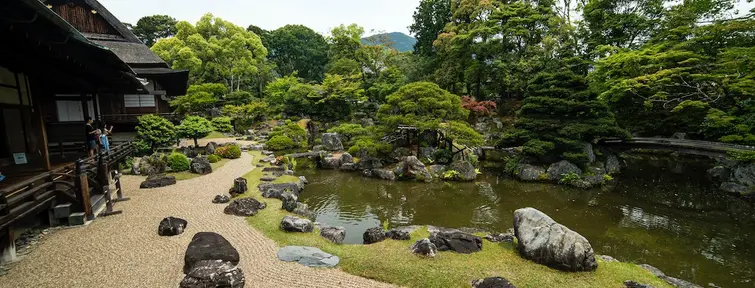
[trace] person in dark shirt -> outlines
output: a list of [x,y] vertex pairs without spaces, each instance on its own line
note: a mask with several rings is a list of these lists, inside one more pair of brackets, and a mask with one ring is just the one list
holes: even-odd
[[86,126],[87,146],[89,154],[90,157],[94,156],[95,153],[98,146],[97,141],[97,135],[99,130],[95,129],[93,126],[93,121],[91,117],[87,117],[86,120]]

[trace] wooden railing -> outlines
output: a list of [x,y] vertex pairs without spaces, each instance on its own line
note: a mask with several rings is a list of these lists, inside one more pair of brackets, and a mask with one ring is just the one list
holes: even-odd
[[[102,120],[106,123],[138,123],[138,117],[145,115],[150,113],[145,113],[143,114],[110,114],[102,115]],[[180,116],[176,114],[170,113],[152,113],[158,115],[167,119],[174,122],[180,120]]]
[[[95,217],[91,201],[93,194],[99,194],[105,199],[106,211],[100,215],[104,216],[121,213],[113,210],[113,203],[125,200],[122,193],[120,181],[120,175],[117,170],[111,171],[109,167],[117,165],[126,159],[134,151],[134,145],[129,142],[113,147],[110,152],[101,151],[98,155],[78,160],[74,163],[38,175],[24,181],[0,190],[0,230],[27,216],[35,214],[45,209],[52,209],[56,201],[60,203],[71,203],[72,209],[86,214],[86,218],[90,220]],[[117,199],[113,199],[110,187],[110,179],[114,180]]]

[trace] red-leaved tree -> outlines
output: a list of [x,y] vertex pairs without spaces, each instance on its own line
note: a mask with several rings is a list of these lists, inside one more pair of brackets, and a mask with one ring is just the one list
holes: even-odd
[[478,101],[474,98],[469,96],[462,96],[461,99],[463,108],[469,110],[475,117],[492,115],[496,113],[497,106],[495,102],[491,101]]

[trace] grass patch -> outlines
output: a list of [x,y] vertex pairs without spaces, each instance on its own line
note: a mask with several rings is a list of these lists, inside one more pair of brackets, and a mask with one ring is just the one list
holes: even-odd
[[224,135],[220,132],[216,131],[213,131],[205,137],[201,138],[204,139],[212,139],[225,138],[229,138],[229,137]]
[[[198,177],[203,175],[188,172],[190,171],[184,171],[182,172],[172,173],[168,173],[168,175],[175,176],[177,181],[186,180]],[[223,166],[228,163],[231,159],[223,159],[215,163],[211,163],[212,169],[213,167],[213,172],[214,172],[219,168]]]
[[[292,214],[280,209],[282,204],[280,200],[262,198],[255,188],[250,188],[250,192],[240,197],[252,197],[267,203],[267,208],[262,210],[255,216],[247,218],[247,222],[273,240],[280,246],[296,245],[317,247],[329,253],[339,256],[341,261],[338,267],[344,271],[351,274],[408,287],[469,287],[472,280],[488,277],[499,276],[509,279],[516,287],[623,287],[623,281],[630,280],[653,285],[657,287],[672,287],[645,270],[631,263],[607,263],[599,260],[599,267],[595,272],[573,273],[562,272],[521,258],[511,244],[498,244],[483,240],[483,251],[471,254],[459,254],[451,252],[440,252],[434,259],[426,258],[412,254],[408,247],[415,241],[429,236],[427,229],[422,228],[412,233],[411,240],[405,241],[388,240],[370,245],[337,245],[319,236],[319,231],[312,233],[286,233],[279,229],[280,220],[285,216]],[[245,174],[249,187],[256,187],[263,174],[259,168]],[[257,160],[262,156],[259,151],[248,152]]]

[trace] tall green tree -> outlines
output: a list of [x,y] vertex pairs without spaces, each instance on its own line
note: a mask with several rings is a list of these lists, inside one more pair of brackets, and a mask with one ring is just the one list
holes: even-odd
[[171,37],[175,35],[178,31],[176,27],[177,21],[176,19],[167,15],[153,15],[151,16],[146,16],[139,19],[135,26],[131,27],[132,32],[143,42],[148,46],[152,46],[157,40]]
[[594,51],[604,45],[608,45],[623,48],[636,48],[640,46],[658,31],[665,11],[664,4],[670,1],[664,0],[590,0],[583,6],[583,26],[579,28],[583,35],[588,51]]
[[417,40],[414,46],[414,52],[423,56],[431,56],[435,55],[433,43],[442,32],[447,23],[451,22],[452,17],[451,8],[451,0],[421,0],[413,15],[413,22],[409,29],[410,32]]
[[229,22],[216,17],[211,14],[205,14],[195,25],[182,21],[177,24],[178,31],[175,37],[160,40],[152,47],[153,51],[175,69],[189,69],[192,84],[213,83],[223,83],[230,92],[249,89],[252,84],[253,77],[259,73],[258,64],[264,61],[267,55],[267,50],[263,45],[259,36]]
[[276,69],[279,75],[289,75],[294,72],[300,77],[308,81],[323,81],[325,70],[325,66],[328,62],[328,51],[329,47],[325,38],[308,27],[301,25],[287,25],[269,33],[269,37],[266,41],[266,46],[268,49],[268,57],[277,67]]

